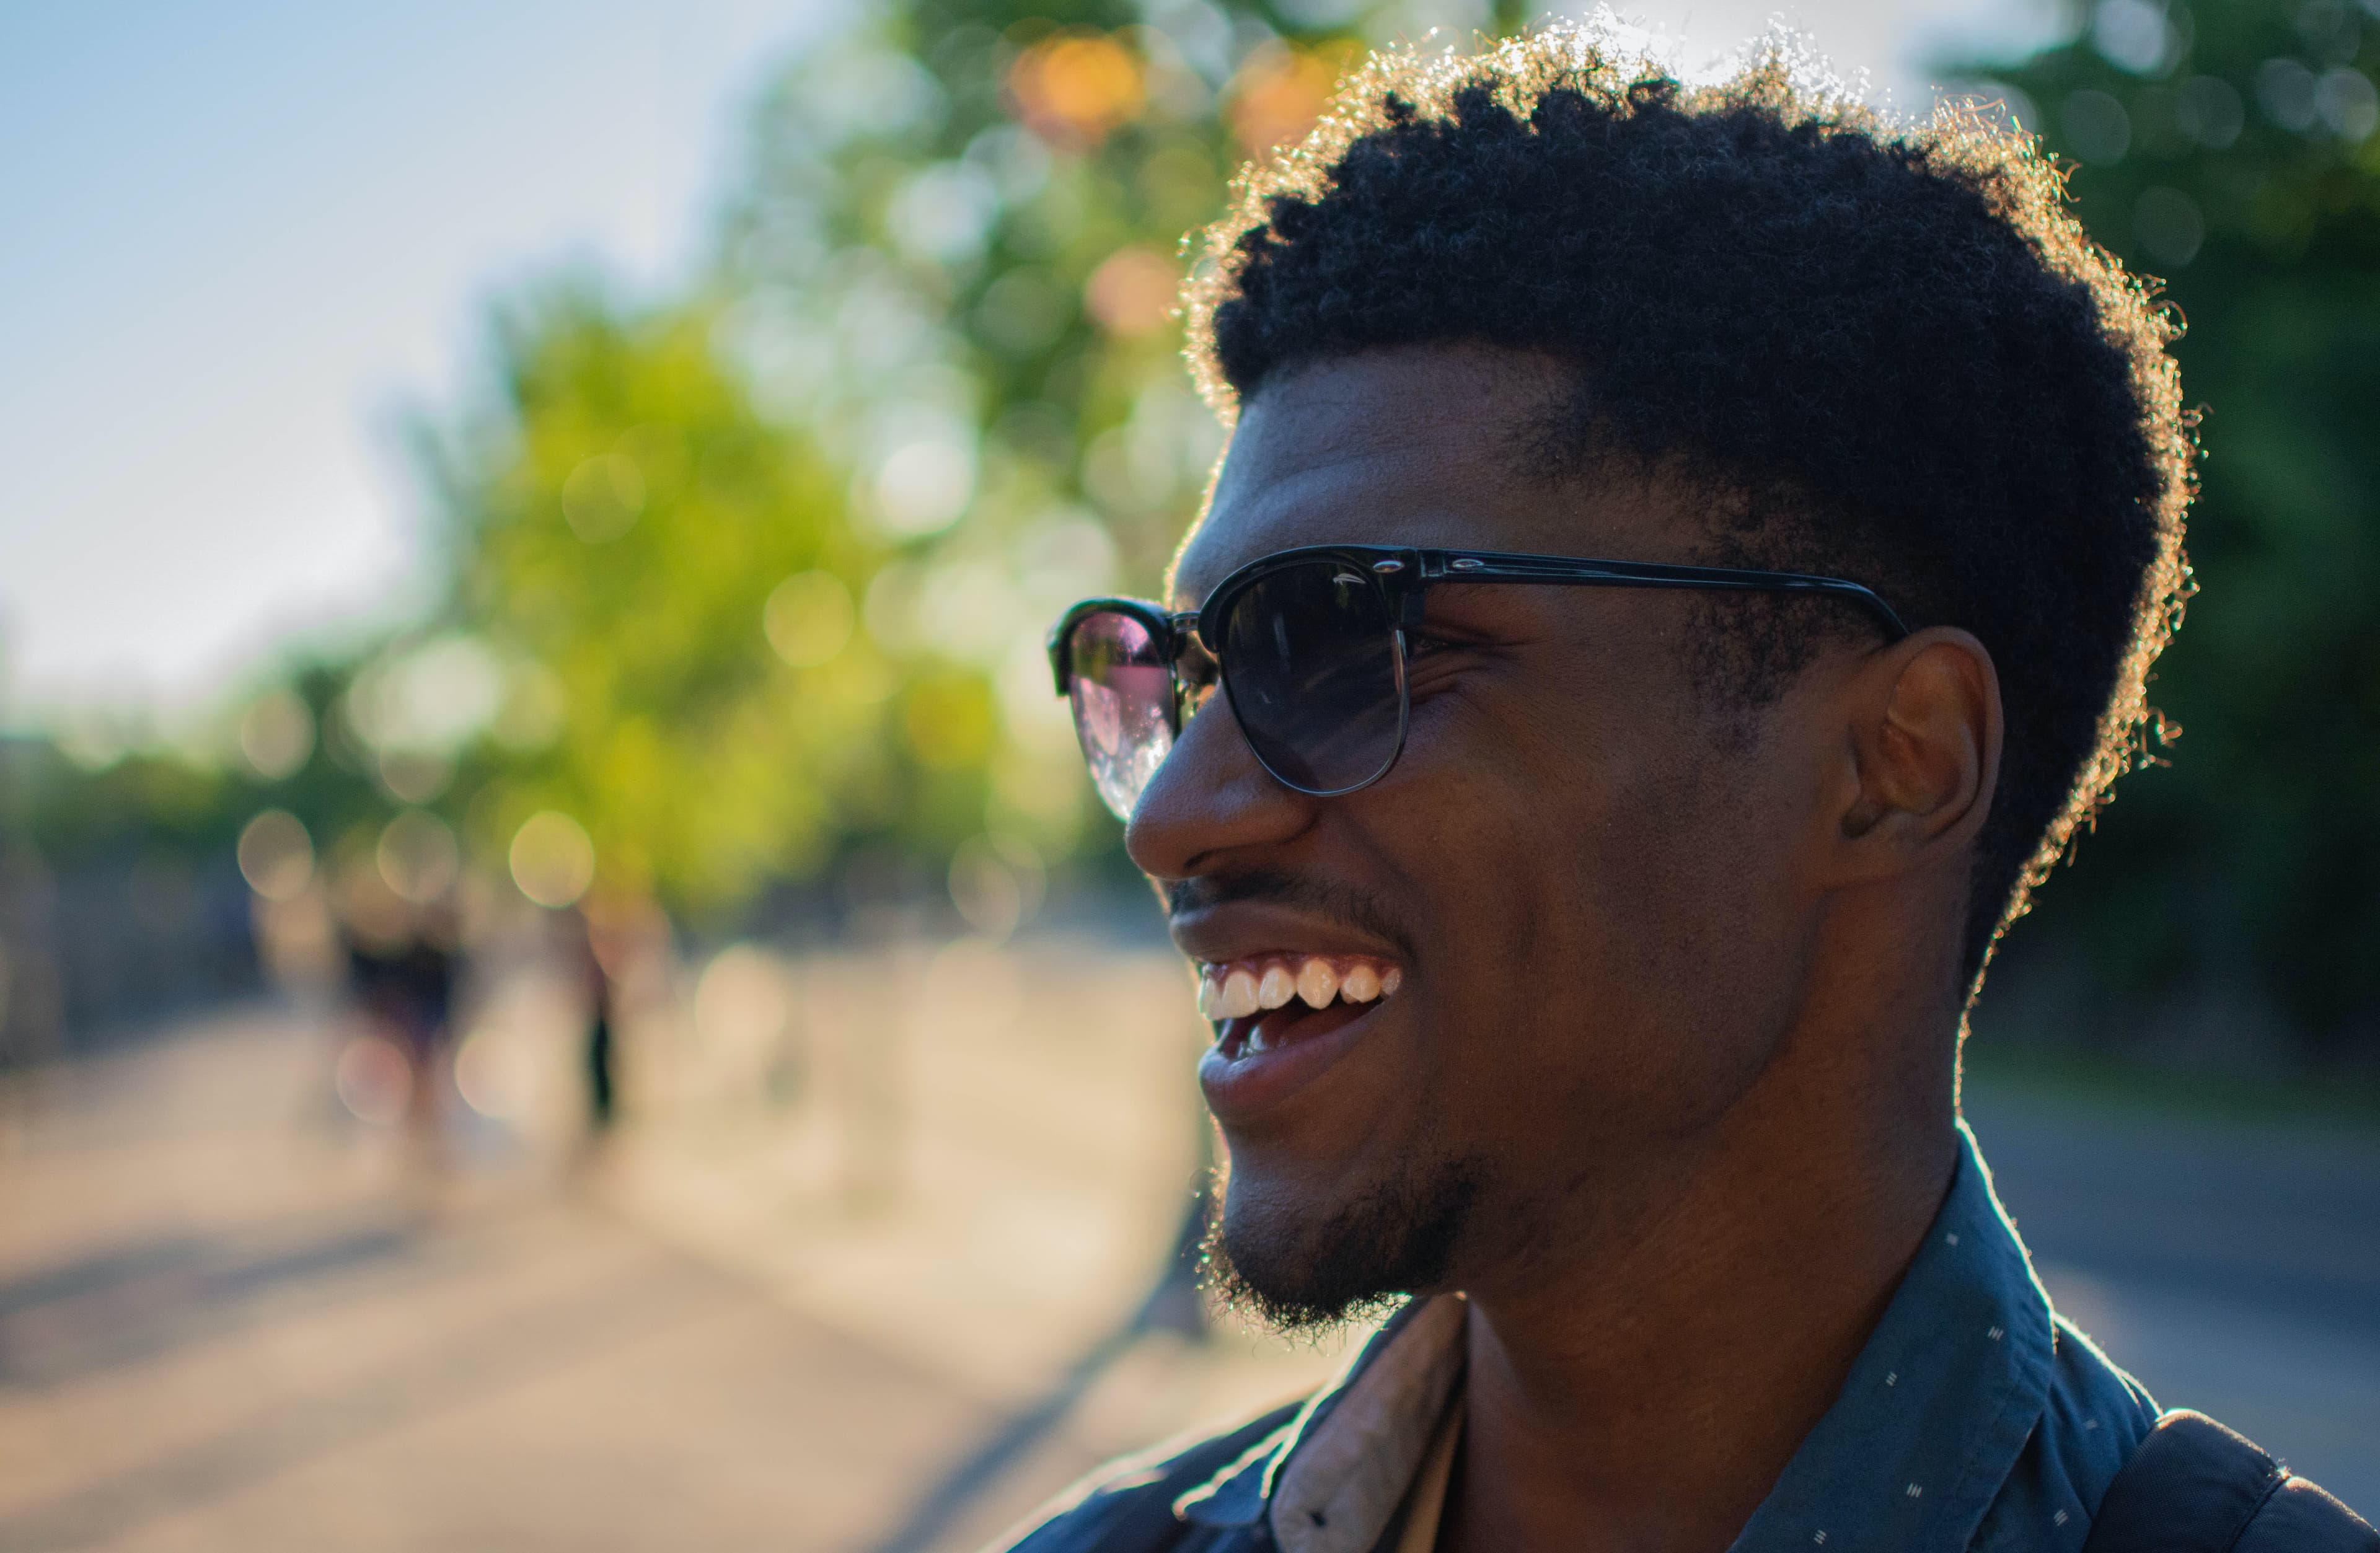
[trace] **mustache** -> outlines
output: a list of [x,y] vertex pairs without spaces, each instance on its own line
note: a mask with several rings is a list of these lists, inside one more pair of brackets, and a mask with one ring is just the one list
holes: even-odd
[[1278,871],[1256,870],[1222,876],[1205,876],[1162,883],[1159,888],[1170,918],[1196,910],[1235,904],[1263,904],[1291,908],[1334,925],[1349,928],[1389,943],[1411,957],[1414,941],[1379,895],[1342,882],[1320,880]]

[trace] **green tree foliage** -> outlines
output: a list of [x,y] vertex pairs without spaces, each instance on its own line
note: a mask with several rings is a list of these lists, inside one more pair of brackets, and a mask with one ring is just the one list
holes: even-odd
[[1072,598],[1119,588],[1153,588],[1210,471],[1222,434],[1183,370],[1175,305],[1187,235],[1221,213],[1228,175],[1240,160],[1303,133],[1353,48],[1351,6],[1217,6],[1196,0],[1143,8],[1110,0],[1038,8],[1006,0],[895,0],[792,65],[758,113],[751,166],[722,245],[722,285],[733,297],[719,334],[774,413],[809,427],[850,466],[856,518],[894,552],[868,602],[868,626],[896,649],[941,650],[997,686],[1000,717],[987,824],[1062,851],[1090,817],[1071,734],[1039,655],[1040,631]]
[[178,745],[136,735],[128,750],[98,751],[32,737],[9,740],[0,770],[0,826],[7,843],[31,847],[45,867],[64,872],[151,856],[194,867],[227,858],[244,826],[261,808],[277,807],[296,815],[313,838],[377,831],[392,813],[389,797],[374,786],[367,756],[338,719],[339,701],[354,672],[353,661],[299,660],[278,665],[232,701],[226,715],[188,731]]
[[2129,266],[2162,277],[2189,327],[2179,349],[2186,394],[2204,406],[2203,488],[2191,519],[2191,553],[2203,589],[2152,687],[2153,700],[2184,729],[2165,767],[2131,777],[2067,877],[2044,891],[2038,921],[2013,933],[2003,975],[2090,985],[2110,1031],[2185,1006],[2277,1009],[2298,1035],[2322,1044],[2380,1033],[2380,13],[2338,0],[2104,1],[2083,13],[2074,41],[1990,74],[2008,86],[2017,116],[2076,164],[2070,186],[2082,220]]
[[[532,814],[558,809],[589,833],[601,877],[613,886],[698,907],[737,899],[767,878],[810,873],[843,838],[907,824],[929,840],[942,810],[977,808],[990,726],[981,689],[922,661],[894,661],[858,623],[857,602],[878,564],[879,548],[852,530],[840,474],[801,431],[764,419],[711,347],[710,309],[694,305],[638,314],[563,288],[515,316],[504,327],[501,404],[444,443],[438,459],[455,568],[448,624],[462,635],[433,638],[392,661],[392,683],[375,698],[368,676],[349,699],[382,751],[454,743],[408,714],[406,667],[455,653],[479,655],[486,716],[467,767],[468,828],[482,852],[499,856]],[[455,706],[456,689],[431,685],[421,707]],[[896,736],[907,722],[931,727],[924,739]]]
[[[1197,497],[1221,437],[1182,370],[1174,307],[1185,236],[1220,212],[1230,168],[1305,130],[1353,47],[1346,6],[1306,0],[1302,12],[1175,0],[1155,13],[1105,0],[1050,15],[999,0],[893,0],[792,63],[757,112],[749,163],[724,224],[715,273],[694,299],[637,310],[564,285],[516,309],[500,329],[498,399],[424,442],[450,523],[453,595],[442,620],[366,664],[339,710],[404,797],[408,757],[459,763],[443,802],[487,858],[536,813],[559,809],[589,831],[604,878],[685,906],[734,903],[767,879],[807,876],[871,841],[941,861],[972,835],[1062,853],[1075,843],[1092,807],[1038,649],[1042,626],[1072,598],[1123,585],[1149,588]],[[475,678],[481,714],[453,715]]]

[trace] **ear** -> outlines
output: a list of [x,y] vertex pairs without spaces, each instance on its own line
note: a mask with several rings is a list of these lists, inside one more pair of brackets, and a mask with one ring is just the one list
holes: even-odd
[[1996,672],[1988,653],[1972,633],[1938,626],[1919,632],[1870,661],[1847,686],[1847,741],[1839,793],[1836,885],[1864,882],[1925,867],[1961,855],[1971,847],[1990,809],[2002,751],[2002,711]]

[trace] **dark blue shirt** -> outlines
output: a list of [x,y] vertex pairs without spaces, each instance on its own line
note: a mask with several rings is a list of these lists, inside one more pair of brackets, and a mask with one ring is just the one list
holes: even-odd
[[[2076,1553],[2115,1474],[2154,1425],[2157,1409],[2143,1389],[2054,1312],[1963,1123],[1961,1158],[1942,1209],[1840,1392],[1733,1544],[1733,1553]],[[1183,1492],[1165,1479],[1173,1450],[1102,1468],[1014,1547],[1018,1553],[1135,1553],[1145,1547],[1217,1553],[1372,1553],[1390,1532],[1401,1503],[1461,1376],[1463,1315],[1457,1298],[1411,1304],[1363,1349],[1339,1379]],[[1163,1538],[1111,1535],[1155,1520],[1170,1524]],[[1172,1497],[1171,1515],[1153,1516],[1149,1494]]]

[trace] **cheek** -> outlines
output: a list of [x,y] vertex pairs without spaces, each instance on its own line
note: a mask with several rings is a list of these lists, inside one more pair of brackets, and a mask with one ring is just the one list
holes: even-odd
[[1608,1006],[1613,949],[1594,889],[1603,868],[1613,803],[1604,767],[1549,739],[1543,722],[1489,716],[1481,701],[1417,709],[1408,759],[1393,777],[1395,819],[1384,817],[1400,887],[1424,906],[1428,927],[1419,947],[1430,968],[1432,1029],[1425,1051],[1439,1122],[1467,1146],[1512,1130],[1517,1110],[1546,1088],[1574,1089],[1565,1074],[1585,1077],[1601,1059],[1592,1034]]
[[1577,855],[1572,922],[1580,929],[1572,950],[1586,966],[1613,1099],[1666,1127],[1689,1127],[1725,1110],[1753,1079],[1774,1049],[1791,1015],[1796,919],[1790,884],[1794,827],[1721,757],[1712,763],[1640,768],[1615,792],[1590,846]]
[[[1681,758],[1678,731],[1626,726],[1619,714],[1586,707],[1560,730],[1550,719],[1500,729],[1492,759],[1443,758],[1461,727],[1416,723],[1428,780],[1405,808],[1414,872],[1439,921],[1451,1010],[1441,1046],[1450,1125],[1481,1139],[1538,1133],[1572,1140],[1692,1128],[1739,1096],[1774,1041],[1778,910],[1783,836],[1720,756]],[[1418,859],[1434,859],[1441,876],[1428,880]]]

